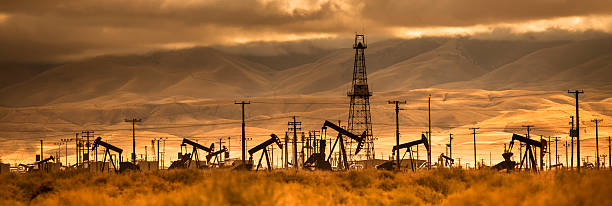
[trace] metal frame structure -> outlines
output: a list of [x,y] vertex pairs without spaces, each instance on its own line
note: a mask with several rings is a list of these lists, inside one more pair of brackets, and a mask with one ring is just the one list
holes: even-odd
[[97,137],[94,142],[92,147],[91,150],[94,151],[96,150],[98,146],[101,146],[105,148],[104,158],[103,159],[101,171],[103,172],[106,161],[107,154],[109,157],[109,161],[111,165],[112,165],[115,172],[119,171],[116,166],[111,154],[109,150],[111,150],[118,153],[119,155],[119,162],[122,162],[121,158],[123,150],[123,149],[117,147],[108,143],[104,142],[101,137]]
[[363,141],[366,145],[366,159],[374,159],[374,146],[372,132],[372,124],[369,99],[372,95],[372,93],[369,89],[367,82],[367,74],[365,60],[365,50],[368,46],[364,34],[356,34],[353,47],[355,50],[355,55],[353,73],[352,86],[347,95],[350,99],[350,106],[348,120],[348,130],[352,133],[360,133],[365,131],[365,140]]
[[323,127],[325,128],[329,127],[338,132],[338,135],[333,146],[332,147],[330,151],[330,153],[327,159],[328,163],[332,155],[337,143],[340,142],[340,149],[342,165],[344,166],[343,170],[348,170],[349,167],[347,157],[346,148],[345,150],[343,135],[347,136],[358,143],[357,147],[355,151],[355,155],[357,155],[360,151],[367,137],[367,131],[363,131],[362,135],[358,136],[338,126],[327,120],[324,123]]
[[[411,148],[413,146],[420,145],[418,144],[423,144],[428,152],[429,150],[430,152],[430,146],[428,140],[428,139],[423,133],[420,140],[417,140],[406,143],[401,144],[397,146],[393,146],[392,151],[393,152],[399,152],[400,149],[405,149],[407,150],[405,151],[410,153],[411,164],[411,168],[414,172],[415,171],[415,167],[414,162],[412,157]],[[398,163],[397,168],[400,169],[401,167],[401,159]]]
[[545,151],[547,147],[547,143],[546,140],[542,139],[539,141],[534,140],[517,134],[513,134],[512,139],[509,145],[507,151],[503,154],[511,154],[506,158],[506,156],[503,158],[509,159],[512,153],[510,153],[514,145],[514,141],[518,141],[524,143],[526,147],[524,154],[519,164],[519,169],[522,169],[525,160],[529,155],[529,160],[531,164],[531,167],[534,172],[537,172],[537,161],[535,160],[535,156],[536,148],[540,148],[540,166],[543,170],[543,156]]
[[184,138],[181,145],[191,145],[193,149],[191,154],[187,155],[188,159],[185,159],[185,155],[184,158],[184,162],[182,163],[188,162],[186,166],[186,168],[190,168],[194,157],[195,157],[196,161],[195,160],[197,169],[198,168],[202,168],[201,167],[198,154],[198,149],[200,149],[210,154],[211,153],[213,152],[214,144],[213,142],[210,147],[207,147],[200,144],[196,142],[190,140],[186,138]]
[[248,150],[249,156],[249,161],[250,163],[253,159],[252,158],[253,154],[261,150],[263,150],[260,158],[256,167],[256,171],[258,171],[259,167],[261,166],[261,162],[264,156],[265,156],[267,164],[267,170],[271,170],[270,158],[269,157],[267,147],[272,144],[276,143],[279,148],[282,148],[282,144],[280,140],[275,134],[270,134],[271,138],[256,146]]

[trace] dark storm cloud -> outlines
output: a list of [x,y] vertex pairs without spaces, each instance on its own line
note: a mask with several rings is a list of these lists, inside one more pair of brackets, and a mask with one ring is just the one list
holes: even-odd
[[348,35],[366,25],[367,33],[381,36],[390,35],[390,29],[400,26],[409,27],[464,26],[533,20],[576,15],[611,14],[612,4],[605,0],[564,1],[554,0],[532,1],[442,0],[367,0],[327,1],[320,3],[309,2],[312,6],[290,10],[287,1],[267,1],[245,0],[216,1],[108,0],[70,0],[64,1],[44,0],[34,1],[24,0],[22,1],[3,1],[0,5],[0,50],[0,61],[28,62],[33,61],[53,61],[112,53],[122,53],[139,52],[162,48],[169,45],[205,45],[266,40],[291,40],[290,36],[303,36],[324,34],[335,35]]
[[243,37],[252,31],[253,36],[273,34],[319,32],[336,32],[344,30],[342,24],[334,24],[338,19],[333,17],[343,13],[334,3],[325,3],[312,10],[296,9],[288,12],[286,6],[280,2],[264,3],[252,0],[236,1],[214,1],[190,3],[181,6],[179,1],[175,2],[157,1],[85,1],[10,1],[0,6],[0,14],[6,15],[4,22],[0,22],[0,44],[4,45],[0,52],[0,61],[46,61],[73,55],[78,56],[82,55],[150,49],[166,44],[193,42],[203,45],[228,42],[233,37]]

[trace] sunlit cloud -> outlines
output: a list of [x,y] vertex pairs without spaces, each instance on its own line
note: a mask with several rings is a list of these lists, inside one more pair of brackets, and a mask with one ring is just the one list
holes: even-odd
[[4,23],[4,22],[8,21],[9,17],[10,16],[6,14],[0,13],[0,24]]
[[591,30],[612,33],[612,15],[607,15],[603,16],[578,16],[539,20],[530,21],[515,23],[506,23],[487,25],[479,25],[463,27],[434,27],[412,28],[401,27],[399,28],[391,29],[393,35],[398,37],[411,38],[429,36],[467,36],[482,33],[493,32],[494,30],[502,28],[516,34],[520,34],[534,32],[544,32],[552,29],[569,31],[572,32],[583,32]]

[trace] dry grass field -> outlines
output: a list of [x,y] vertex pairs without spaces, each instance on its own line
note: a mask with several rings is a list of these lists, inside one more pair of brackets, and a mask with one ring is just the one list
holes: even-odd
[[251,172],[177,170],[150,173],[94,174],[82,172],[73,172],[50,174],[5,175],[0,177],[0,205],[208,205],[499,205],[612,205],[612,173],[608,171],[585,171],[581,173],[571,172],[514,173],[510,174],[491,171],[439,170],[401,173],[382,171],[316,172],[299,171]]

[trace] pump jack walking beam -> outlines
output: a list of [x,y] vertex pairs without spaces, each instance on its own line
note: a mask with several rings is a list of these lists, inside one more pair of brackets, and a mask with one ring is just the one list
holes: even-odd
[[123,151],[123,149],[121,149],[115,146],[105,142],[101,140],[103,138],[99,137],[94,141],[92,149],[92,151],[96,150],[98,146],[102,146],[105,147],[105,152],[101,170],[103,173],[106,161],[106,157],[108,154],[110,164],[112,165],[115,172],[119,172],[115,165],[116,163],[114,162],[109,150],[111,150],[118,153],[119,158],[120,158],[119,162],[121,162],[121,155]]
[[[420,140],[417,140],[406,143],[401,144],[397,146],[393,146],[392,152],[399,152],[400,149],[407,149],[407,151],[405,152],[409,152],[411,147],[419,144],[423,144],[428,152],[430,150],[430,146],[427,138],[423,133]],[[414,166],[411,166],[411,167],[414,172]],[[411,165],[413,161],[413,160],[411,157]],[[398,168],[401,168],[401,165],[398,165]]]
[[327,120],[324,123],[323,127],[325,128],[329,127],[337,131],[338,135],[334,144],[327,159],[328,163],[332,155],[336,145],[339,141],[340,145],[340,153],[342,160],[342,164],[345,170],[348,170],[349,168],[346,151],[344,144],[344,140],[342,136],[344,135],[354,140],[358,143],[357,147],[355,151],[355,155],[357,155],[362,148],[364,140],[365,140],[366,132],[365,130],[360,137],[338,126]]
[[223,147],[224,148],[215,152],[210,153],[207,155],[206,156],[207,162],[210,162],[210,160],[213,156],[214,158],[215,156],[215,160],[210,164],[214,164],[214,162],[216,159],[217,163],[220,163],[221,159],[218,155],[219,155],[227,151],[227,149],[224,145]]
[[[536,148],[540,148],[540,157],[541,157],[546,149],[547,145],[547,144],[546,140],[542,139],[539,141],[533,140],[517,134],[513,134],[512,139],[509,145],[508,150],[504,153],[508,153],[512,150],[514,143],[514,141],[518,141],[524,143],[526,146],[525,153],[522,158],[520,164],[519,169],[521,169],[526,158],[529,156],[529,161],[531,162],[531,166],[533,170],[533,171],[537,171],[537,166],[536,161],[534,155],[535,150]],[[544,163],[542,158],[541,158],[540,159],[540,164]]]
[[261,162],[264,156],[265,156],[267,164],[267,170],[272,170],[271,166],[267,148],[268,146],[273,144],[276,143],[276,145],[280,148],[282,148],[282,144],[280,140],[275,134],[270,134],[271,138],[256,146],[249,150],[248,151],[250,157],[249,158],[249,162],[252,161],[252,155],[257,152],[261,150],[262,150],[262,154],[260,158],[256,167],[256,171],[258,170],[261,165]]
[[197,158],[196,159],[196,165],[199,169],[200,167],[199,158],[198,156],[197,149],[200,149],[208,153],[209,153],[213,152],[214,144],[213,142],[210,147],[207,147],[200,144],[196,142],[194,142],[188,139],[184,138],[182,142],[182,144],[187,144],[192,146],[193,148],[189,161],[188,165],[187,163],[187,168],[190,168],[193,157]]

